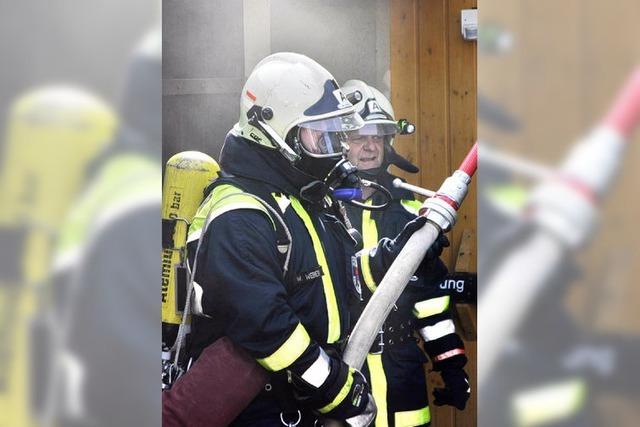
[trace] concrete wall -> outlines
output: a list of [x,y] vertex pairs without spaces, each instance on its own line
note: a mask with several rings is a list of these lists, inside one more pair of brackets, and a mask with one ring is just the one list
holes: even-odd
[[175,0],[164,0],[163,6],[163,161],[178,151],[193,149],[203,151],[217,158],[225,135],[238,119],[240,92],[245,79],[257,62],[272,52],[291,51],[308,55],[326,67],[340,83],[352,78],[359,78],[374,84],[388,93],[389,43],[388,5],[386,0],[354,0],[347,2],[336,0],[235,0],[194,0],[187,2]]

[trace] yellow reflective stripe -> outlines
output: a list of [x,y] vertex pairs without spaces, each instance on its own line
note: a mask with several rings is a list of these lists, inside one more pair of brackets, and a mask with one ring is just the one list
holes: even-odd
[[506,185],[496,185],[490,186],[484,191],[487,196],[489,201],[499,207],[511,212],[518,212],[525,208],[530,195],[530,193],[525,186],[518,184],[510,184]]
[[229,184],[224,184],[215,188],[211,194],[206,198],[204,202],[198,209],[189,228],[188,235],[188,242],[198,239],[205,225],[205,221],[210,212],[213,211],[212,215],[217,216],[229,211],[239,209],[255,209],[264,212],[268,217],[274,228],[276,227],[271,216],[262,203],[238,188]]
[[387,382],[381,358],[382,354],[367,354],[367,364],[369,369],[371,384],[372,394],[377,407],[377,415],[375,421],[375,427],[388,427],[387,392]]
[[396,412],[394,415],[395,425],[397,427],[413,427],[423,425],[429,423],[431,420],[431,416],[429,407],[428,406],[417,410]]
[[[376,223],[371,217],[371,211],[363,208],[362,222],[363,247],[367,248],[361,252],[361,264],[362,274],[365,284],[371,292],[374,292],[377,286],[370,270],[369,255],[369,250],[377,245],[378,239],[378,233]],[[364,203],[371,206],[372,200],[370,199]]]
[[[363,248],[370,248],[376,246],[378,241],[378,234],[377,227],[375,221],[371,217],[371,210],[363,209],[362,220]],[[371,205],[372,203],[371,198],[364,203],[367,205]]]
[[294,197],[290,197],[291,204],[297,214],[302,220],[312,240],[313,245],[317,260],[324,273],[322,276],[323,287],[325,296],[328,318],[328,334],[327,343],[333,343],[339,340],[340,336],[340,317],[338,309],[336,297],[331,277],[330,270],[327,263],[322,244],[315,228],[308,214],[304,209],[299,201]]
[[253,197],[234,186],[227,184],[218,186],[214,189],[210,201],[212,207],[216,210],[225,208],[229,205],[241,203],[251,205],[260,210],[267,212],[267,210],[264,205]]
[[362,275],[365,283],[368,289],[373,293],[377,287],[377,286],[373,277],[370,269],[369,256],[369,251],[365,250],[360,252],[361,270]]
[[414,316],[420,319],[444,312],[449,306],[450,300],[450,296],[441,296],[443,297],[434,298],[419,302],[415,304],[413,312]]
[[353,368],[349,368],[349,373],[347,379],[345,383],[336,396],[332,401],[332,402],[323,407],[318,410],[321,413],[327,413],[336,408],[345,398],[348,394],[351,388],[353,381],[353,375],[354,371]]
[[573,415],[582,408],[585,403],[587,392],[587,385],[582,379],[574,378],[570,380],[561,382],[539,388],[518,393],[513,399],[512,404],[512,408],[515,416],[516,424],[521,427],[529,427],[548,424],[552,422],[563,420]]
[[419,215],[419,211],[422,206],[422,202],[418,200],[412,200],[404,199],[402,200],[401,201],[401,205],[409,212],[415,215]]
[[288,367],[300,357],[310,344],[310,338],[306,330],[302,324],[298,322],[298,325],[286,341],[272,354],[266,358],[258,359],[257,362],[265,368],[271,371],[278,371]]

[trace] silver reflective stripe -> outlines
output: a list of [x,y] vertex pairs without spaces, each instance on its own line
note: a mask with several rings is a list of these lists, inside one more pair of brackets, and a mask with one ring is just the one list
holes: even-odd
[[81,244],[74,247],[66,250],[59,255],[55,256],[54,260],[52,264],[52,269],[54,273],[59,274],[64,272],[77,265],[83,254]]
[[192,309],[194,314],[202,316],[210,317],[205,314],[203,310],[202,297],[203,299],[203,289],[197,282],[193,281],[194,298],[193,301],[194,304]]
[[200,229],[196,231],[189,234],[188,236],[187,243],[190,243],[199,239],[202,233],[202,229]]
[[432,326],[428,326],[421,328],[419,332],[421,336],[425,342],[435,340],[449,334],[455,333],[455,325],[451,319],[447,319],[439,322]]
[[322,385],[329,375],[330,371],[330,361],[328,355],[323,351],[325,350],[320,349],[320,353],[318,357],[314,363],[303,373],[302,378],[308,383],[318,388]]
[[276,201],[282,213],[284,214],[286,210],[290,205],[291,204],[291,200],[287,197],[283,195],[276,195],[274,192],[272,195]]

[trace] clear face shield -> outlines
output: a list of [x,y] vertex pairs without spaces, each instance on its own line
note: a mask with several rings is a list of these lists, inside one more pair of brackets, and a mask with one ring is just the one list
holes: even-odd
[[302,123],[299,125],[298,136],[301,146],[305,153],[312,157],[319,158],[333,158],[342,156],[348,149],[347,141],[348,133],[359,130],[364,124],[363,119],[356,113],[352,114],[313,121]]
[[[361,187],[363,183],[357,174],[357,168],[344,156],[349,150],[349,138],[366,125],[358,113],[347,115],[299,124],[298,140],[303,151],[303,158],[300,166],[308,173],[323,180],[323,185],[331,189],[333,197],[344,202],[358,206],[364,209],[376,210],[385,208],[391,199],[390,193],[383,187],[375,183],[367,181],[367,185],[374,186],[385,194],[385,203],[375,206],[368,205],[357,201],[363,197]],[[388,126],[383,126],[386,132],[390,131]],[[364,132],[375,132],[376,129],[370,130]]]
[[372,123],[365,123],[365,125],[359,129],[348,132],[348,144],[361,144],[367,141],[368,137],[377,137],[386,141],[392,139],[398,132],[398,128],[396,122]]

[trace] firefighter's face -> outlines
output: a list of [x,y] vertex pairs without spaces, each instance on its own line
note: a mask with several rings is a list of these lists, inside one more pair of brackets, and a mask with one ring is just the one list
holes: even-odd
[[367,170],[380,167],[383,161],[384,149],[384,137],[380,135],[360,135],[356,133],[351,133],[348,138],[349,147],[348,160],[360,170]]

